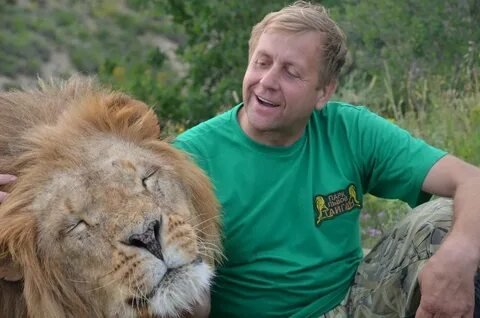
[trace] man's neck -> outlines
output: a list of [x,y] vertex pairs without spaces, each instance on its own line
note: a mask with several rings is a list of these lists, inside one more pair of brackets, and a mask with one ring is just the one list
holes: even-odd
[[285,131],[277,130],[261,131],[256,129],[249,123],[246,112],[242,106],[238,112],[237,116],[239,124],[244,133],[256,142],[264,145],[276,147],[286,147],[290,146],[300,139],[303,134],[305,130],[305,126],[303,129],[289,132]]

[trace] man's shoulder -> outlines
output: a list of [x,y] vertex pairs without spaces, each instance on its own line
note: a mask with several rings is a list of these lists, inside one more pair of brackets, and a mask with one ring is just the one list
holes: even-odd
[[362,105],[356,105],[338,101],[329,101],[327,105],[320,110],[315,112],[314,116],[314,120],[322,125],[332,126],[336,128],[340,128],[343,126],[347,127],[351,125],[366,128],[370,125],[374,125],[381,124],[386,121],[385,119],[367,107]]
[[238,106],[226,111],[187,130],[178,135],[173,142],[176,147],[184,148],[196,147],[201,144],[204,147],[216,142],[225,134],[229,135],[228,130],[232,128],[233,124],[232,122],[235,118],[236,110]]
[[371,112],[366,106],[350,104],[345,102],[339,101],[329,101],[324,108],[321,109],[318,113],[324,116],[360,116],[364,114],[371,114]]
[[193,138],[197,138],[203,136],[207,138],[218,133],[220,128],[224,127],[230,121],[233,119],[235,108],[226,111],[220,114],[219,114],[212,118],[200,123],[178,135],[176,139],[185,141]]
[[324,107],[319,110],[315,110],[310,118],[309,129],[332,129],[336,130],[346,128],[343,126],[348,126],[350,123],[359,121],[366,116],[369,116],[373,114],[367,107],[359,105],[355,105],[340,101],[329,101]]

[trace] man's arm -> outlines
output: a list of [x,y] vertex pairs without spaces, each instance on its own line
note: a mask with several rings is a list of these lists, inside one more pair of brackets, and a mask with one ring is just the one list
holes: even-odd
[[[4,174],[0,174],[0,185],[4,185],[15,181],[16,179],[16,177],[12,175]],[[0,203],[4,200],[7,194],[7,193],[0,191]]]
[[420,318],[427,317],[473,317],[474,303],[474,277],[480,262],[480,169],[448,154],[438,161],[428,173],[422,186],[422,190],[439,196],[450,197],[454,199],[454,219],[452,228],[438,250],[425,265],[419,276],[419,280],[422,296],[416,317]]

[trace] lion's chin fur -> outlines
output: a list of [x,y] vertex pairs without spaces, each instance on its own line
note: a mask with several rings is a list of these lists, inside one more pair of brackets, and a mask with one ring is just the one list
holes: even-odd
[[[161,281],[156,293],[150,300],[149,310],[144,312],[145,317],[179,317],[181,313],[189,312],[193,311],[192,305],[204,302],[203,296],[208,292],[213,274],[211,267],[205,263],[201,263],[189,269],[187,273],[176,278],[175,286],[175,290],[161,285],[165,283]],[[114,317],[119,315],[125,318],[125,312],[114,312],[110,315]],[[132,311],[130,317],[136,317],[136,312]]]
[[[156,116],[146,105],[124,94],[106,89],[91,79],[73,76],[69,81],[46,84],[40,81],[40,89],[0,93],[0,173],[16,174],[18,178],[14,185],[0,186],[0,191],[10,192],[7,198],[0,206],[0,317],[59,317],[175,317],[192,310],[192,306],[203,301],[210,287],[215,265],[221,258],[219,206],[208,178],[187,156],[159,138],[160,130]],[[145,230],[150,219],[162,222],[154,237],[162,244],[162,255],[150,254],[143,243],[132,243],[127,239]],[[88,285],[83,276],[91,277],[109,277],[102,286]],[[161,163],[158,175],[146,182],[149,167],[153,163]],[[142,296],[142,303],[128,304],[128,293]],[[148,268],[158,272],[156,276],[144,270],[147,263],[155,265]],[[95,257],[90,265],[86,250]],[[86,214],[85,222],[73,221]],[[162,273],[155,264],[163,264]],[[98,209],[115,213],[100,213]],[[113,266],[106,269],[105,261]],[[102,234],[111,229],[112,234]],[[169,278],[168,273],[177,273]]]

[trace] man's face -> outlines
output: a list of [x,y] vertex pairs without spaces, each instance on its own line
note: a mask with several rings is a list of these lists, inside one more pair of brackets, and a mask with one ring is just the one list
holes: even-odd
[[315,107],[321,108],[326,101],[324,90],[319,88],[319,68],[321,49],[322,34],[318,32],[292,33],[275,30],[268,30],[260,36],[257,46],[253,52],[243,80],[243,95],[244,105],[239,114],[240,125],[249,136],[258,142],[271,145],[289,145],[296,141],[302,134],[311,114]]

